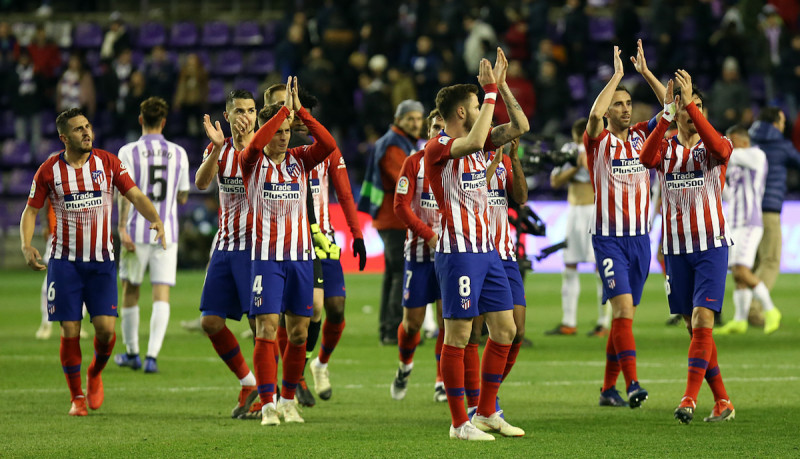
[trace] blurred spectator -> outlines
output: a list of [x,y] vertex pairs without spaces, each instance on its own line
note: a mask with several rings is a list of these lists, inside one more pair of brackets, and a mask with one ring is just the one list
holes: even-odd
[[630,73],[634,72],[633,66],[629,59],[629,56],[635,56],[637,51],[637,40],[641,27],[641,23],[632,0],[618,0],[614,13],[614,43],[618,45],[622,51],[623,63],[625,66],[625,72]]
[[718,25],[716,21],[711,8],[712,0],[695,0],[690,3],[690,8],[689,15],[694,18],[696,24],[694,41],[691,43],[694,47],[697,57],[695,64],[697,76],[710,78],[715,72],[717,58],[711,45],[711,38]]
[[178,76],[178,82],[173,105],[173,109],[181,112],[183,117],[187,122],[186,131],[189,136],[200,136],[200,125],[203,115],[207,110],[209,90],[209,76],[201,61],[195,53],[188,54]]
[[740,123],[748,125],[752,122],[752,114],[749,88],[740,80],[739,65],[735,58],[728,56],[723,63],[722,79],[715,82],[710,93],[710,115],[711,121],[715,128],[723,133],[730,127]]
[[582,0],[567,0],[564,10],[564,15],[561,29],[562,35],[562,40],[566,49],[567,59],[567,68],[569,73],[583,73],[588,70],[585,60],[585,47],[589,40],[589,21],[584,9],[584,4]]
[[19,45],[17,39],[12,33],[8,22],[4,21],[0,21],[0,87],[2,87],[7,78],[14,72],[14,65],[19,53]]
[[539,133],[549,136],[555,135],[560,129],[562,122],[565,118],[568,101],[570,100],[569,92],[564,79],[560,77],[556,63],[552,59],[541,63],[539,73],[536,78],[535,91],[537,103],[536,107],[535,128]]
[[551,61],[556,64],[560,69],[567,61],[564,48],[562,46],[554,44],[554,42],[547,38],[541,40],[530,66],[530,74],[538,74],[542,63],[547,61]]
[[[655,74],[658,76],[668,74],[675,71],[677,67],[674,57],[679,47],[673,38],[673,33],[678,30],[677,25],[676,9],[674,3],[667,0],[653,0],[650,15],[650,23],[649,27],[651,35],[656,42],[655,69]],[[701,28],[703,24],[699,23],[697,28]]]
[[136,71],[130,74],[129,83],[129,89],[127,94],[122,100],[122,104],[117,107],[118,124],[125,133],[126,141],[131,142],[139,138],[141,134],[141,126],[138,121],[138,117],[140,113],[140,105],[147,97],[146,90],[146,84],[144,76],[141,72]]
[[464,48],[463,57],[467,72],[472,75],[478,75],[480,62],[482,58],[494,56],[497,43],[497,38],[495,32],[490,25],[477,18],[474,14],[464,16],[463,26],[467,36],[464,42]]
[[547,36],[547,32],[549,11],[549,2],[546,0],[527,0],[523,2],[524,15],[528,19],[528,33],[531,50],[538,49],[539,41]]
[[57,80],[57,69],[61,67],[62,63],[60,52],[56,44],[49,38],[44,25],[37,25],[35,33],[31,42],[27,48],[34,66],[34,72],[39,79],[42,101],[51,104],[54,99],[54,93]]
[[[516,60],[510,60],[506,80],[508,86],[517,101],[528,119],[531,120],[534,115],[536,107],[536,97],[534,87],[530,80],[525,74],[520,61]],[[501,96],[497,101],[497,107],[494,112],[496,124],[504,124],[510,122],[504,100]]]
[[94,81],[89,71],[85,69],[83,61],[80,55],[74,53],[70,55],[67,68],[62,75],[57,85],[56,98],[56,110],[59,112],[76,107],[81,108],[90,122],[93,121],[96,110],[96,97]]
[[118,86],[117,97],[116,101],[117,105],[116,110],[119,110],[119,104],[122,104],[129,91],[129,86],[131,74],[134,72],[134,67],[132,61],[132,53],[130,49],[122,50],[117,58],[113,61],[112,66],[113,73],[116,77]]
[[508,48],[508,59],[513,60],[528,61],[531,56],[531,52],[530,41],[528,35],[528,24],[522,17],[520,12],[516,9],[509,7],[505,12],[507,20],[510,24],[504,36],[504,41]]
[[276,46],[276,62],[281,73],[284,82],[289,75],[296,75],[302,64],[302,60],[306,53],[304,29],[302,25],[294,23],[289,28],[286,37]]
[[149,57],[144,63],[141,70],[145,78],[148,95],[153,96],[160,97],[165,100],[172,100],[175,91],[176,71],[173,62],[170,60],[166,51],[163,46],[154,46]]
[[304,87],[320,101],[320,108],[316,111],[315,116],[330,129],[332,125],[342,126],[350,121],[339,116],[339,107],[334,100],[333,95],[336,76],[336,71],[334,65],[326,56],[321,47],[313,47],[309,53],[305,63],[299,71],[299,78],[303,83]]
[[[387,80],[390,91],[390,100],[392,106],[397,106],[401,102],[408,99],[417,100],[417,90],[411,77],[396,67],[391,67],[387,72]],[[434,103],[435,93],[433,98],[421,98],[422,102],[430,105]],[[438,78],[438,73],[433,78]]]
[[738,11],[735,7],[728,10],[723,17],[720,28],[715,31],[709,39],[710,43],[714,50],[714,54],[717,59],[715,67],[716,69],[723,63],[719,61],[727,56],[731,56],[735,58],[737,62],[747,62],[747,52],[749,43],[745,37],[743,30],[742,20]]
[[[419,94],[419,98],[425,103],[430,105],[436,94],[439,88],[437,81],[438,71],[441,65],[441,60],[438,55],[434,52],[433,46],[433,42],[430,37],[423,35],[416,40],[416,51],[410,62],[410,66],[414,76],[413,84],[415,84]],[[395,106],[404,99],[418,99],[413,95],[405,94],[409,97],[402,97],[398,100],[393,97],[393,105]]]
[[31,151],[37,152],[41,141],[41,125],[39,113],[41,106],[41,97],[38,79],[35,73],[33,63],[27,50],[22,50],[19,55],[15,70],[7,76],[5,92],[10,96],[10,107],[14,113],[14,125],[16,140],[28,142]]
[[797,116],[800,102],[800,34],[796,34],[791,39],[789,45],[783,50],[781,58],[782,65],[778,70],[778,90],[783,94],[789,108],[792,119]]
[[111,23],[108,30],[105,34],[103,40],[100,50],[100,58],[105,61],[110,61],[119,55],[124,49],[130,49],[132,45],[130,35],[122,19],[120,12],[116,11],[110,14]]

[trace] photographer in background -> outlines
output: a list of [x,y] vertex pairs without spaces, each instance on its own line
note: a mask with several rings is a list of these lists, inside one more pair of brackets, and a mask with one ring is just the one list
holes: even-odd
[[[553,188],[568,186],[567,198],[568,202],[567,227],[565,238],[566,246],[563,253],[565,268],[562,275],[562,321],[557,327],[545,333],[549,335],[575,335],[577,331],[577,306],[580,293],[580,282],[577,269],[578,263],[595,263],[589,230],[593,213],[594,194],[587,165],[587,158],[582,139],[587,123],[587,118],[581,118],[572,125],[572,142],[565,143],[560,153],[573,159],[553,169],[550,180]],[[602,303],[602,284],[597,276],[598,317],[596,326],[587,336],[607,337],[609,317],[607,309]]]

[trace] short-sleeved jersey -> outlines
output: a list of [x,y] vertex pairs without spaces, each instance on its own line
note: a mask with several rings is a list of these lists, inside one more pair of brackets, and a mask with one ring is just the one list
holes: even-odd
[[111,230],[111,216],[113,204],[113,186],[124,195],[136,185],[127,170],[117,157],[105,150],[93,149],[82,167],[78,170],[69,165],[64,158],[64,153],[48,158],[39,168],[34,178],[28,201],[29,206],[40,209],[45,205],[45,199],[49,198],[55,217],[55,230],[52,236],[51,258],[72,261],[105,261],[114,260]]
[[[119,150],[119,158],[126,167],[137,185],[151,200],[164,224],[165,238],[168,244],[177,243],[178,237],[177,192],[189,191],[189,166],[186,151],[180,146],[166,140],[162,134],[146,134],[136,141],[125,145]],[[153,243],[149,222],[133,207],[126,222],[127,230],[134,243]]]
[[[488,216],[495,246],[502,260],[516,260],[515,243],[512,237],[511,229],[508,219],[508,195],[513,185],[512,164],[508,155],[504,155],[501,161],[498,165],[492,178],[488,179]],[[488,162],[493,160],[495,152],[491,150],[488,155]]]
[[436,251],[444,253],[481,253],[494,251],[494,245],[487,215],[488,201],[488,192],[486,182],[486,172],[487,164],[485,152],[497,148],[490,142],[491,133],[487,138],[484,149],[457,159],[451,157],[450,150],[455,139],[448,136],[443,132],[426,143],[424,157],[426,173],[440,211],[440,230]]
[[757,147],[750,147],[746,148],[734,148],[728,163],[726,174],[726,196],[728,194],[730,222],[732,227],[762,226],[762,202],[765,190],[768,167],[765,153]]
[[[425,174],[424,151],[418,151],[407,157],[403,164],[397,183],[395,191],[395,213],[408,227],[404,248],[404,256],[407,261],[429,262],[434,260],[434,252],[426,242],[439,232],[440,227],[439,214],[439,208]],[[406,209],[410,210],[410,214],[397,209],[401,206]]]
[[649,194],[650,182],[649,171],[639,162],[639,154],[649,133],[648,122],[640,122],[630,127],[627,141],[613,135],[608,129],[604,129],[596,138],[590,138],[585,131],[583,141],[586,149],[589,171],[595,194],[594,222],[590,230],[593,235],[612,236],[637,236],[649,233]]
[[338,148],[334,152],[312,170],[310,174],[310,181],[314,204],[315,216],[322,232],[330,237],[335,233],[331,223],[329,206],[330,202],[330,185],[332,181],[338,199],[353,237],[358,238],[363,238],[358,220],[355,204],[347,174],[346,163]]
[[[217,159],[218,167],[217,178],[220,208],[219,212],[218,231],[215,237],[213,246],[215,250],[228,251],[238,251],[250,248],[250,231],[252,227],[253,217],[248,201],[239,160],[240,151],[235,150],[232,139],[226,138]],[[203,163],[207,159],[213,149],[213,144],[208,144],[203,156]]]

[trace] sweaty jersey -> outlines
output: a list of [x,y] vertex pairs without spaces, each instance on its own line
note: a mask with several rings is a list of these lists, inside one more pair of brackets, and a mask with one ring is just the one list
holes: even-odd
[[[178,242],[177,194],[189,190],[189,167],[187,154],[183,148],[176,144],[168,141],[160,134],[146,134],[136,141],[125,145],[119,150],[119,159],[126,167],[137,185],[149,198],[158,212],[164,224],[165,238],[168,244]],[[149,222],[135,208],[131,208],[126,224],[128,233],[134,243],[153,243]]]
[[329,207],[330,201],[330,182],[332,181],[339,202],[350,230],[354,238],[363,238],[350,185],[345,162],[338,147],[334,152],[312,170],[310,174],[310,181],[314,204],[315,217],[323,233],[332,238],[335,231],[331,223]]
[[613,135],[608,129],[604,129],[596,138],[590,138],[587,132],[584,132],[583,140],[587,155],[589,173],[595,194],[594,223],[589,231],[594,235],[611,236],[635,236],[649,234],[649,171],[640,163],[639,155],[649,131],[648,122],[641,122],[629,127],[628,140],[623,140]]
[[252,250],[251,260],[293,261],[314,259],[314,252],[309,227],[306,202],[309,172],[335,149],[336,145],[330,134],[304,108],[296,113],[303,121],[317,140],[314,144],[288,149],[283,160],[279,163],[274,162],[262,151],[289,115],[289,109],[283,106],[278,113],[260,128],[251,142],[239,158],[248,199],[253,212]]
[[703,116],[694,103],[689,103],[687,110],[702,140],[693,146],[685,147],[678,142],[677,135],[664,141],[663,137],[670,123],[662,118],[641,153],[641,161],[645,166],[657,168],[662,193],[663,253],[670,255],[687,254],[730,245],[731,241],[726,231],[726,222],[722,206],[722,191],[725,184],[726,169],[732,150],[731,141],[719,135]]
[[[516,261],[515,244],[511,234],[511,229],[508,220],[508,195],[513,186],[512,165],[509,156],[505,154],[498,165],[492,178],[488,179],[488,210],[489,222],[494,238],[494,243],[499,255],[502,260],[512,260]],[[495,151],[490,151],[488,161],[491,162],[495,155]]]
[[81,169],[75,169],[66,162],[63,152],[47,159],[39,168],[34,178],[27,203],[32,207],[40,209],[45,205],[45,199],[49,198],[55,217],[55,228],[51,240],[51,258],[72,261],[105,261],[114,260],[111,232],[111,213],[113,205],[113,187],[117,188],[123,195],[136,186],[125,167],[116,156],[104,150],[93,149]]
[[768,165],[765,153],[757,147],[748,147],[746,148],[734,148],[730,157],[726,173],[726,188],[723,196],[729,203],[730,222],[732,227],[762,226],[762,202],[765,190]]
[[491,132],[485,142],[484,149],[457,159],[451,157],[450,150],[455,140],[442,132],[427,143],[424,150],[425,171],[440,210],[440,230],[436,251],[444,253],[483,253],[495,250],[487,214],[488,202],[488,192],[486,182],[486,173],[487,163],[484,151],[493,150],[497,147],[491,143]]
[[417,151],[405,159],[398,178],[394,198],[394,207],[395,215],[408,226],[404,249],[404,256],[407,261],[430,262],[434,260],[434,252],[427,243],[440,230],[439,213],[439,208],[425,173],[424,156],[424,151]]
[[[218,157],[217,162],[218,166],[217,179],[219,194],[219,209],[218,230],[213,244],[214,250],[229,251],[247,250],[250,246],[249,232],[252,227],[253,218],[248,201],[239,163],[240,151],[236,151],[231,138],[226,138]],[[208,144],[203,156],[204,163],[213,149],[213,144]]]

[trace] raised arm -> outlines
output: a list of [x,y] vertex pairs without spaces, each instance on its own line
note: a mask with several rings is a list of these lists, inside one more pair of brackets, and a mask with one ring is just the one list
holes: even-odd
[[518,155],[519,139],[513,139],[507,155],[510,160],[512,176],[511,181],[511,196],[514,201],[521,205],[527,201],[528,191],[527,182]]
[[503,156],[503,146],[500,146],[495,150],[494,155],[491,161],[486,170],[486,176],[487,184],[494,176],[497,168],[500,162],[502,162]]
[[291,114],[290,109],[284,105],[280,109],[274,116],[260,127],[240,157],[240,161],[242,168],[243,176],[249,176],[252,172],[264,147],[268,144],[282,124]]
[[491,132],[491,139],[493,144],[498,145],[503,145],[527,132],[530,128],[529,122],[519,103],[516,100],[506,82],[506,75],[508,64],[506,57],[501,48],[497,47],[497,59],[493,71],[499,92],[505,103],[510,122],[496,127]]
[[307,162],[306,166],[312,168],[323,161],[337,148],[336,142],[328,130],[313,117],[306,109],[301,107],[296,113],[299,118],[309,130],[309,134],[317,141],[311,145],[298,148],[305,150],[303,155]]
[[224,144],[224,135],[219,120],[212,124],[210,120],[210,116],[206,113],[203,120],[203,126],[208,137],[211,141],[210,150],[206,149],[202,162],[195,175],[195,184],[198,189],[202,190],[206,190],[218,172],[218,165],[219,155]]
[[664,136],[675,116],[677,109],[673,97],[673,82],[671,79],[664,91],[664,107],[663,114],[661,118],[654,129],[647,138],[641,151],[639,157],[640,162],[647,168],[655,168],[661,161],[661,148]]
[[620,56],[621,51],[618,46],[614,46],[614,73],[609,81],[597,97],[591,109],[588,119],[586,130],[589,138],[596,138],[603,132],[603,117],[607,111],[617,87],[620,83],[624,73],[622,62]]
[[681,89],[681,102],[686,104],[686,109],[701,139],[705,145],[711,157],[726,164],[730,156],[733,148],[731,142],[719,134],[707,120],[692,100],[692,82],[690,74],[681,68],[676,73],[675,80]]
[[647,65],[641,39],[639,39],[638,44],[637,57],[631,56],[630,59],[633,64],[636,71],[641,74],[653,91],[660,105],[664,105],[664,95],[666,88],[650,70]]
[[454,139],[450,151],[450,156],[455,159],[463,157],[483,149],[490,131],[497,93],[497,87],[490,63],[485,59],[481,59],[478,81],[485,91],[484,101],[480,109],[479,114],[472,127],[468,135]]

